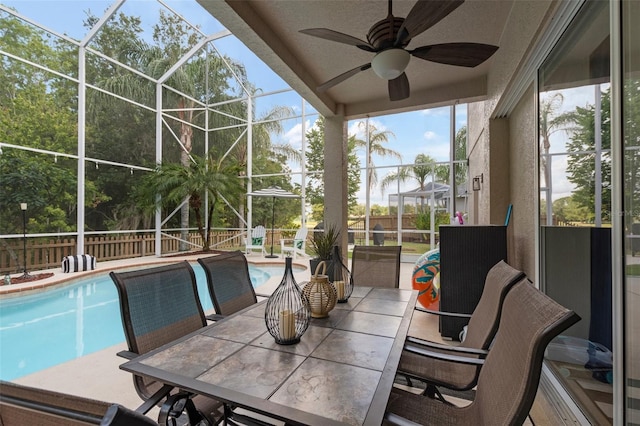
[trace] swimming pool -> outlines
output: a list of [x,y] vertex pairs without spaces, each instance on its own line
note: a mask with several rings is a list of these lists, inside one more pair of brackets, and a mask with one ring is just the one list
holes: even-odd
[[[96,275],[80,279],[77,283],[31,295],[16,298],[0,299],[0,380],[12,380],[103,349],[125,341],[119,308],[117,289],[108,275]],[[271,276],[280,277],[284,272],[284,265],[264,266],[249,265],[249,270],[254,287],[264,284]],[[197,280],[199,297],[205,311],[213,308],[206,284],[206,278],[203,270],[198,263],[192,264]]]

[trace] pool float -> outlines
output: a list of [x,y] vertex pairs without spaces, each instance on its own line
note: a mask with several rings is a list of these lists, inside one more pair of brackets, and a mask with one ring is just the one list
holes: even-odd
[[412,288],[419,291],[418,297],[418,301],[423,307],[435,310],[439,309],[439,284],[437,280],[437,276],[440,270],[440,256],[439,247],[425,253],[419,257],[415,264],[412,279]]

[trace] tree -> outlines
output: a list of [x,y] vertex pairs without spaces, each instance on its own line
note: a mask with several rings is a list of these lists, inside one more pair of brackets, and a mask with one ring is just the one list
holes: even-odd
[[[395,181],[405,182],[410,179],[414,179],[418,182],[420,191],[424,191],[427,179],[435,168],[435,159],[425,154],[418,154],[415,158],[413,165],[400,167],[397,172],[391,172],[386,175],[381,182],[380,186],[383,194],[388,187]],[[421,200],[421,209],[424,210],[424,196],[420,196]]]
[[465,182],[468,178],[467,173],[468,173],[466,164],[467,152],[467,126],[462,126],[456,133],[454,143],[454,161],[458,161],[462,160],[465,161],[465,164],[455,163],[455,182],[457,186]]
[[[384,144],[388,142],[390,137],[395,137],[395,134],[389,130],[379,131],[377,127],[374,124],[367,121],[362,121],[358,123],[359,129],[366,135],[368,135],[369,142],[368,161],[368,169],[367,171],[369,183],[369,192],[377,184],[377,173],[373,159],[373,154],[382,157],[392,157],[402,161],[402,157],[401,154],[394,150],[385,147]],[[367,149],[366,137],[365,135],[365,140],[356,140],[356,147]]]
[[[321,172],[319,173],[309,173],[308,176],[306,190],[307,198],[312,205],[324,205],[324,182],[323,178],[324,166],[324,118],[320,117],[316,121],[311,129],[306,133],[307,145],[307,151],[306,155],[307,165],[307,170],[311,172]],[[347,142],[347,183],[348,205],[349,211],[353,212],[357,205],[357,195],[360,185],[360,162],[356,153],[356,148],[363,142],[356,139],[355,135],[349,135]],[[318,209],[319,215],[315,213],[312,216],[317,220],[322,220],[322,209]]]
[[[187,198],[189,199],[188,207],[193,211],[199,232],[203,241],[203,251],[210,251],[210,243],[211,229],[218,203],[223,197],[230,201],[234,201],[242,194],[242,186],[237,176],[239,171],[237,165],[217,160],[213,156],[203,157],[192,155],[188,167],[184,167],[181,163],[165,163],[157,167],[154,172],[148,175],[143,179],[139,194],[141,202],[148,208],[155,206],[156,195],[160,194],[163,207],[169,207]],[[208,198],[208,207],[205,211],[204,196]]]
[[[3,142],[23,147],[74,155],[77,151],[77,105],[74,97],[63,89],[66,79],[5,56],[0,63],[0,132]],[[4,147],[0,160],[0,220],[4,232],[11,233],[22,229],[21,215],[17,214],[20,202],[28,203],[29,232],[68,232],[76,229],[76,193],[77,181],[75,161],[51,155]],[[48,42],[44,32],[13,17],[5,16],[0,21],[0,44],[4,50],[30,61],[62,71],[66,71],[67,52]],[[85,205],[100,204],[108,199],[89,178],[85,182],[86,195]]]
[[551,184],[551,171],[548,165],[549,159],[549,152],[551,144],[551,136],[555,133],[562,130],[569,131],[573,129],[571,126],[573,119],[571,112],[558,114],[564,100],[563,94],[558,92],[545,99],[541,100],[539,116],[540,118],[540,138],[541,150],[543,154],[540,159],[541,165],[545,179],[545,183],[548,188]]
[[[204,124],[204,105],[229,100],[233,92],[229,82],[238,77],[242,82],[246,81],[246,73],[241,65],[228,58],[224,58],[203,49],[201,54],[194,56],[172,71],[165,84],[175,90],[168,90],[163,93],[163,108],[169,110],[167,124],[173,131],[166,133],[169,146],[175,146],[177,141],[180,162],[185,168],[189,167],[191,153],[194,149],[194,126]],[[153,27],[152,45],[137,36],[139,21],[120,14],[118,20],[108,23],[101,39],[106,46],[100,46],[110,52],[114,42],[120,50],[112,53],[122,62],[155,79],[162,77],[177,63],[184,58],[191,47],[195,45],[201,36],[195,32],[179,17],[161,11],[158,24]],[[99,86],[112,92],[144,104],[155,105],[156,89],[154,84],[122,68],[118,68],[114,73],[103,73],[101,69],[97,70]],[[182,249],[187,249],[189,221],[189,208],[185,200],[181,209]],[[172,161],[172,153],[177,151],[166,150],[166,161]],[[199,151],[204,156],[204,136]],[[101,93],[97,91],[96,98],[105,98]],[[132,33],[130,37],[121,38],[124,33]],[[178,141],[172,140],[172,134],[176,134]],[[111,98],[114,102],[119,103],[116,98]]]
[[636,207],[640,197],[640,160],[637,149],[640,144],[640,79],[629,77],[625,79],[623,92],[624,98],[624,130],[623,132],[625,149],[624,152],[624,211],[631,213],[625,215],[625,222],[630,230],[633,222],[638,222],[640,215],[640,210]]
[[[595,199],[596,191],[601,192],[602,210],[602,217],[610,220],[611,204],[611,168],[610,139],[610,104],[609,91],[602,93],[601,100],[601,130],[602,152],[596,152],[595,141],[595,106],[578,107],[572,112],[567,115],[575,125],[574,130],[567,145],[567,150],[570,154],[567,160],[567,168],[568,180],[573,183],[576,187],[572,194],[572,200],[577,205],[585,208],[588,213],[587,220],[595,220]],[[601,187],[596,188],[595,169],[597,155],[601,155]]]
[[588,214],[587,209],[578,205],[572,197],[563,197],[554,201],[552,205],[552,209],[554,216],[558,221],[565,222],[582,222]]
[[[294,114],[292,108],[283,106],[275,106],[255,119],[252,128],[252,174],[275,174],[284,173],[284,176],[274,176],[256,179],[253,184],[263,187],[270,186],[278,186],[284,189],[291,190],[290,180],[287,173],[288,169],[286,165],[288,160],[299,164],[301,160],[300,152],[287,144],[276,144],[272,142],[272,135],[280,134],[285,130],[281,122]],[[229,128],[216,132],[218,143],[212,148],[220,155],[224,155],[228,152],[242,170],[246,169],[249,142],[243,127]],[[246,117],[247,109],[246,101],[230,104],[235,117]],[[252,110],[256,111],[255,104],[255,95],[260,91],[246,81],[245,86],[251,93]],[[254,222],[262,206],[261,200],[254,198],[252,203]],[[292,204],[288,200],[284,203],[287,207],[283,225],[288,225],[294,214],[288,206]],[[245,217],[245,209],[246,197],[239,198],[238,212],[241,217]],[[236,216],[229,219],[235,227],[240,227],[240,219]],[[243,188],[246,193],[246,180],[242,179]],[[297,212],[301,211],[297,202]]]

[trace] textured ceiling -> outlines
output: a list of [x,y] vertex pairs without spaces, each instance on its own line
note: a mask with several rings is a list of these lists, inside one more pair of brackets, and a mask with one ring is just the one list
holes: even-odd
[[[346,71],[370,62],[374,54],[351,46],[301,34],[298,30],[320,27],[332,29],[365,40],[370,27],[387,16],[388,2],[377,0],[346,0],[338,1],[316,0],[247,0],[198,0],[201,5],[243,42],[290,85],[324,115],[341,113],[349,118],[403,111],[482,99],[486,94],[486,76],[493,62],[492,58],[475,68],[459,67],[434,63],[413,57],[406,71],[411,89],[411,97],[401,101],[391,102],[388,98],[387,82],[378,78],[371,70],[363,71],[323,93],[316,92],[317,86]],[[435,25],[410,41],[409,49],[432,44],[456,42],[475,42],[500,46],[502,32],[512,7],[513,0],[466,0],[463,4]],[[392,4],[394,17],[406,17],[416,1],[396,0]]]

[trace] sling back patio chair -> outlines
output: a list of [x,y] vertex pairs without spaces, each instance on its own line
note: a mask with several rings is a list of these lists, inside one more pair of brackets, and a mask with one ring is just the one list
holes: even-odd
[[[305,226],[297,230],[295,235],[293,239],[280,239],[281,249],[281,253],[285,254],[290,253],[294,260],[297,255],[305,256],[307,255],[305,249],[308,230]],[[287,243],[291,243],[291,246],[287,245]]]
[[256,303],[257,299],[250,277],[247,261],[245,255],[239,251],[236,251],[203,258],[200,258],[196,261],[203,267],[206,276],[208,289],[214,305],[215,310],[218,315],[210,318],[216,320],[232,314]]
[[264,226],[260,225],[255,227],[252,231],[250,240],[245,239],[245,252],[247,255],[252,253],[252,250],[260,250],[263,256],[267,254],[265,247],[266,239],[266,230]]
[[114,404],[59,392],[31,387],[4,381],[0,381],[0,424],[4,426],[23,426],[27,425],[50,426],[75,426],[88,425],[121,426],[158,426],[157,422],[139,412],[131,410],[118,404]]
[[355,245],[352,256],[352,270],[351,272],[354,286],[362,286],[384,288],[399,288],[400,262],[401,246],[361,246]]
[[[127,272],[111,272],[110,276],[116,285],[118,291],[123,327],[129,351],[121,351],[117,355],[130,359],[146,353],[207,325],[198,294],[194,272],[187,261],[177,263]],[[190,404],[182,393],[169,396],[173,386],[162,384],[145,377],[134,375],[133,380],[138,395],[151,407],[167,397],[177,405],[185,402],[190,409]],[[192,399],[198,412],[213,424],[217,422],[223,406],[220,402],[206,397],[183,394]]]
[[[452,363],[425,358],[424,352],[435,351],[481,358],[485,357],[499,325],[503,303],[507,294],[516,283],[528,281],[524,273],[512,267],[502,260],[490,269],[486,277],[483,291],[478,304],[471,315],[428,310],[424,308],[416,306],[415,310],[441,316],[461,316],[470,318],[465,339],[460,346],[441,344],[410,336],[406,340],[405,347],[400,360],[398,371],[407,378],[411,385],[411,379],[417,379],[428,384],[424,393],[432,397],[436,395],[441,396],[436,388],[440,386],[458,391],[465,391],[473,388],[476,384],[480,367],[473,365]],[[413,323],[421,320],[420,316],[414,314]]]
[[396,388],[392,390],[387,407],[384,424],[402,425],[413,424],[446,425],[520,425],[525,421],[533,404],[538,387],[545,350],[550,341],[578,321],[580,317],[572,311],[563,307],[528,283],[522,282],[509,291],[505,299],[498,331],[493,346],[485,360],[471,359],[464,357],[450,357],[452,362],[464,360],[475,363],[484,363],[479,376],[475,399],[467,406],[461,407]]

